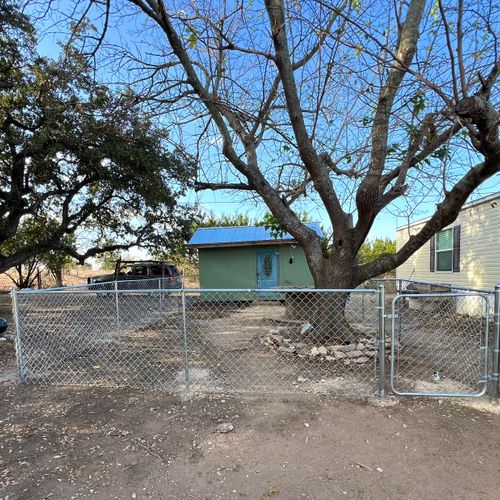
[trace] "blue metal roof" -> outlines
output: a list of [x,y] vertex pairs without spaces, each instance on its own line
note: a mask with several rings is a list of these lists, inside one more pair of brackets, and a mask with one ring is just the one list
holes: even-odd
[[[294,240],[293,236],[287,233],[279,238],[274,238],[271,234],[272,230],[261,226],[230,226],[226,227],[218,227],[198,228],[188,243],[191,246],[220,246],[229,245],[234,246],[239,243],[244,244],[253,244],[271,242],[283,242],[289,240]],[[319,222],[309,222],[304,224],[314,230],[319,236],[323,236]]]

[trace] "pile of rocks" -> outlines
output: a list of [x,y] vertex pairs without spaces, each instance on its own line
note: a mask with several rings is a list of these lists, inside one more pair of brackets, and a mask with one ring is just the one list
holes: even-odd
[[[260,339],[262,343],[282,353],[290,354],[302,359],[306,358],[324,361],[341,363],[345,365],[358,364],[364,364],[378,357],[377,339],[369,338],[360,337],[356,343],[327,345],[312,345],[308,343],[293,340],[286,337],[286,332],[282,331],[272,330]],[[390,344],[386,341],[386,348]]]

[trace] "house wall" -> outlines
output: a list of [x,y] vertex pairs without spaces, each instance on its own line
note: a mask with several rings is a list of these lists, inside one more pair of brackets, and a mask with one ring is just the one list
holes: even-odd
[[[456,221],[446,227],[461,226],[460,250],[460,272],[430,272],[430,243],[428,242],[402,265],[397,269],[396,274],[398,278],[403,278],[438,282],[474,288],[492,289],[496,283],[500,283],[500,196],[496,198],[462,210]],[[425,222],[421,222],[408,227],[397,229],[397,249],[399,250],[408,239],[410,235],[418,232]]]
[[255,247],[226,247],[224,248],[200,248],[198,252],[199,257],[200,283],[201,288],[256,288],[256,254]]
[[[283,287],[291,287],[314,286],[314,282],[307,263],[304,251],[301,247],[296,244],[294,249],[289,245],[278,247],[279,255],[279,285]],[[289,261],[291,256],[295,259],[291,265]]]
[[[296,246],[292,249],[290,245],[275,246],[202,248],[198,249],[201,288],[256,288],[257,284],[256,277],[257,267],[257,248],[274,248],[278,251],[279,273],[279,286],[285,287],[306,286],[314,286],[313,280],[306,261],[305,255],[301,247]],[[295,261],[290,265],[289,260],[292,255]]]

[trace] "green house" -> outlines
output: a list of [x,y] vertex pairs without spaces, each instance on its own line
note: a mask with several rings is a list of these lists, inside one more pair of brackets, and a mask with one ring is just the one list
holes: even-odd
[[[200,287],[207,289],[232,289],[236,288],[253,289],[269,289],[276,288],[313,286],[313,279],[308,267],[304,252],[291,235],[286,234],[277,239],[271,235],[271,231],[261,226],[246,226],[242,227],[220,227],[198,228],[188,244],[190,248],[198,248],[200,277]],[[319,223],[307,223],[318,235],[323,236]]]

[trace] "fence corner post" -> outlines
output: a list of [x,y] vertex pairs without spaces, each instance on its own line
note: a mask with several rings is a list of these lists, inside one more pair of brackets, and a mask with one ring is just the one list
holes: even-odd
[[185,292],[183,288],[181,291],[182,312],[183,330],[183,341],[184,363],[184,375],[186,386],[186,390],[189,391],[190,382],[189,377],[189,372],[188,341],[187,329],[186,306]]
[[494,325],[493,348],[491,375],[491,388],[490,399],[492,403],[499,403],[499,362],[500,340],[500,284],[496,284],[494,292]]
[[15,348],[19,377],[21,383],[26,383],[26,368],[23,359],[21,333],[20,329],[19,314],[18,303],[17,290],[14,286],[11,291],[12,304],[13,308],[13,315],[15,330]]
[[119,337],[121,333],[121,325],[120,316],[119,303],[119,299],[118,282],[116,281],[114,282],[115,300],[115,307],[116,319],[117,337]]
[[379,365],[378,378],[379,376],[378,385],[378,394],[380,398],[385,398],[385,383],[386,379],[385,366],[385,288],[383,283],[378,284],[378,317],[379,339]]

